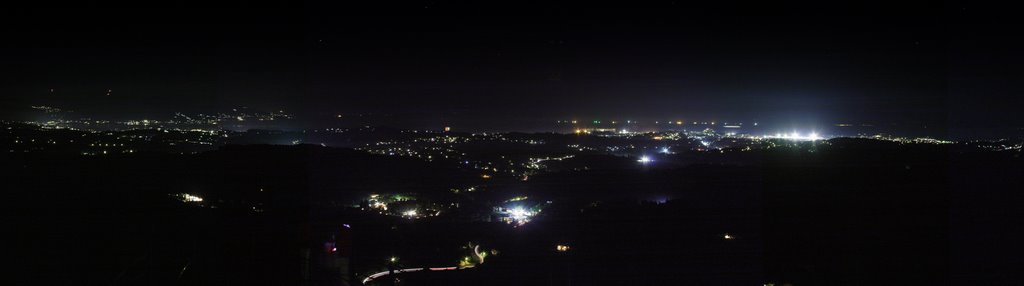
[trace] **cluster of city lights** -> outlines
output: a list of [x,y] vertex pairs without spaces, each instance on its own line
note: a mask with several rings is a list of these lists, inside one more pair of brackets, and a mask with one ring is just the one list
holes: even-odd
[[389,210],[388,209],[387,205],[384,201],[379,200],[380,196],[376,194],[370,194],[369,204],[371,208],[379,209],[385,211]]
[[515,207],[504,210],[504,214],[508,216],[505,219],[507,223],[521,225],[528,223],[531,219],[536,213],[520,206]]
[[568,245],[564,245],[560,244],[558,245],[556,245],[556,251],[559,252],[564,252],[569,251],[570,247]]
[[642,156],[636,161],[642,164],[646,164],[652,162],[653,162],[653,158],[652,160],[649,156]]
[[805,133],[807,134],[802,134],[798,132],[793,132],[788,134],[780,133],[776,133],[774,136],[770,135],[766,135],[762,138],[781,139],[796,141],[815,141],[823,139],[820,135],[815,132]]
[[517,220],[528,220],[533,214],[533,213],[520,207],[517,207],[510,210],[509,211],[510,216],[514,219]]
[[184,193],[180,193],[182,194],[176,194],[172,196],[183,202],[190,203],[194,203],[203,202],[203,198],[195,195]]

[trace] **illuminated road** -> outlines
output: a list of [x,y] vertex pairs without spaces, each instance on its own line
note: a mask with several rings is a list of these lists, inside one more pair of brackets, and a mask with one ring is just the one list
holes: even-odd
[[[472,267],[460,268],[456,267],[434,267],[414,268],[398,269],[393,271],[395,274],[404,273],[414,272],[427,270],[428,271],[446,271],[464,269]],[[376,273],[370,275],[362,281],[363,284],[367,284],[375,279],[385,276],[389,275],[392,271],[384,271]]]
[[[393,270],[394,274],[424,271],[449,271],[472,268],[475,265],[467,265],[459,267],[455,266],[449,267],[431,267],[413,268],[399,269]],[[368,276],[362,281],[363,284],[367,284],[372,281],[378,278],[389,275],[393,271],[383,271],[381,272],[375,273]],[[480,252],[479,245],[473,246],[473,256],[476,257],[478,264],[482,264],[487,254]],[[470,258],[466,257],[467,261]]]

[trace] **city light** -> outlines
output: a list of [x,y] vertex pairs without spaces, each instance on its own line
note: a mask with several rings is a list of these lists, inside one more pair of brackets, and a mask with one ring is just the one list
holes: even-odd
[[518,197],[514,197],[506,201],[507,202],[511,202],[522,201],[528,199],[528,196],[516,196]]
[[642,156],[636,161],[644,164],[645,164],[649,163],[653,161],[650,157],[646,156]]
[[521,207],[516,207],[510,210],[509,209],[509,213],[513,219],[518,221],[520,220],[524,220],[529,219],[530,216],[532,216],[532,212],[526,210]]
[[794,141],[815,141],[823,139],[820,135],[815,132],[811,132],[804,135],[798,132],[791,132],[793,133],[785,134],[781,133],[777,133],[773,136],[769,135],[762,136],[765,138],[782,139]]
[[184,193],[180,193],[182,194],[177,194],[173,196],[177,198],[177,199],[183,202],[190,203],[194,203],[203,202],[204,198],[195,195]]
[[510,224],[514,223],[517,225],[523,225],[531,220],[532,217],[536,215],[536,213],[520,206],[517,206],[512,208],[501,210],[501,213],[506,216],[502,220]]
[[556,251],[561,252],[565,252],[569,250],[571,248],[567,245],[563,245],[559,244],[560,245],[556,245]]

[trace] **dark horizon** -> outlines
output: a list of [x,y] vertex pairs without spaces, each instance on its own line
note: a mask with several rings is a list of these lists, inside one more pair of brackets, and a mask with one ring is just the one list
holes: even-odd
[[1024,124],[1014,100],[1022,87],[1013,85],[1020,72],[1020,44],[1005,36],[1014,30],[994,9],[956,2],[868,2],[823,4],[814,2],[697,4],[673,1],[629,5],[544,3],[488,4],[439,1],[357,5],[308,1],[287,3],[206,4],[177,2],[157,7],[126,3],[59,5],[55,7],[12,6],[4,31],[9,39],[4,47],[3,119],[25,120],[30,105],[48,105],[74,110],[88,117],[115,119],[171,116],[176,112],[212,112],[243,106],[261,110],[284,110],[315,123],[334,114],[388,114],[402,117],[410,129],[467,121],[477,130],[489,129],[480,122],[495,122],[495,130],[534,131],[537,122],[576,119],[615,118],[621,120],[725,120],[804,125],[828,125],[848,122],[930,127],[938,136],[959,137],[1018,136]]

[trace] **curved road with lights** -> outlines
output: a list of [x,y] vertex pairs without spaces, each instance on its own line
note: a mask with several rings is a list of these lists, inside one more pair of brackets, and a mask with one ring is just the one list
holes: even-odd
[[[425,271],[446,271],[464,269],[471,267],[460,268],[453,266],[451,267],[434,267],[414,268],[398,269],[394,270],[394,274],[407,273],[412,272]],[[378,278],[389,275],[392,271],[384,271],[376,273],[367,276],[362,282],[363,284],[367,284],[372,281]]]
[[[393,271],[394,274],[407,273],[412,272],[425,271],[450,271],[455,270],[466,269],[474,267],[472,264],[468,266],[462,267],[453,266],[449,267],[427,267],[415,268],[397,269]],[[372,281],[378,278],[389,275],[393,272],[389,270],[390,271],[384,271],[372,274],[368,276],[364,279],[362,281],[363,284],[367,284]],[[477,258],[479,260],[478,264],[482,264],[484,261],[485,255],[479,251],[479,245],[477,245],[473,248],[474,254]]]

